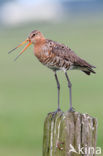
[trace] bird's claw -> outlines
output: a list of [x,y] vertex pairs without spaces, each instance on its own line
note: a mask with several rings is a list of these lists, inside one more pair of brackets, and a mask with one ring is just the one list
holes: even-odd
[[69,107],[71,108],[67,111],[70,112],[75,112],[75,109],[73,107]]
[[55,117],[55,116],[58,112],[62,112],[60,108],[59,108],[54,112],[53,113],[53,117]]

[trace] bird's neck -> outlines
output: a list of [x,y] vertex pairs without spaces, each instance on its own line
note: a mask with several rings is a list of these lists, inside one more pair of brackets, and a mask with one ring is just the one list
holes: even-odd
[[34,47],[38,47],[38,48],[42,46],[44,43],[45,45],[46,40],[43,36],[42,38],[40,38],[37,40],[36,41],[34,45]]
[[38,38],[35,42],[35,45],[34,46],[38,45],[39,43],[39,45],[45,43],[45,39],[46,40],[43,36],[42,38]]
[[34,55],[39,56],[41,51],[42,46],[45,44],[46,40],[45,38],[41,38],[41,39],[36,42],[35,41],[34,48]]

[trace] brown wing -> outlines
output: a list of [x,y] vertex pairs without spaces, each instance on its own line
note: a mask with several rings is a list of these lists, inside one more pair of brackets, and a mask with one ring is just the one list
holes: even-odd
[[75,51],[73,51],[68,47],[62,44],[55,42],[51,40],[48,40],[48,41],[52,48],[52,53],[56,54],[55,55],[60,57],[61,58],[65,59],[67,61],[71,62],[71,63],[75,68],[78,67],[76,68],[81,68],[81,70],[85,72],[85,73],[89,75],[91,73],[89,72],[95,73],[92,68],[96,68],[95,67],[91,65],[87,62],[79,57],[73,52]]

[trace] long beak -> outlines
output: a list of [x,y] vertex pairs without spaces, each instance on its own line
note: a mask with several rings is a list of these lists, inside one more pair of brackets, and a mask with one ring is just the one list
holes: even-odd
[[15,48],[8,52],[8,54],[12,52],[23,45],[29,41],[29,42],[19,54],[14,60],[16,61],[21,54],[32,44],[30,40],[28,38],[20,44]]

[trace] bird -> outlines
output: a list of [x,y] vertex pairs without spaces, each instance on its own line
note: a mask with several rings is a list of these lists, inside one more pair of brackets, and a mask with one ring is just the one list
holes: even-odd
[[68,70],[79,70],[83,72],[88,75],[92,74],[91,73],[95,74],[96,72],[92,69],[96,67],[88,63],[88,62],[81,58],[72,50],[67,46],[65,46],[65,45],[49,39],[46,39],[42,33],[38,30],[34,30],[28,35],[27,39],[20,44],[15,48],[8,52],[9,53],[11,53],[12,52],[26,43],[28,43],[15,59],[15,62],[23,52],[32,44],[33,44],[34,48],[34,54],[41,63],[46,66],[54,72],[55,79],[57,84],[58,98],[58,104],[56,112],[61,111],[60,106],[60,85],[57,74],[57,71],[64,71],[64,72],[67,82],[69,90],[69,102],[70,106],[68,110],[68,111],[73,112],[74,112],[74,109],[72,105],[72,84],[67,73]]

